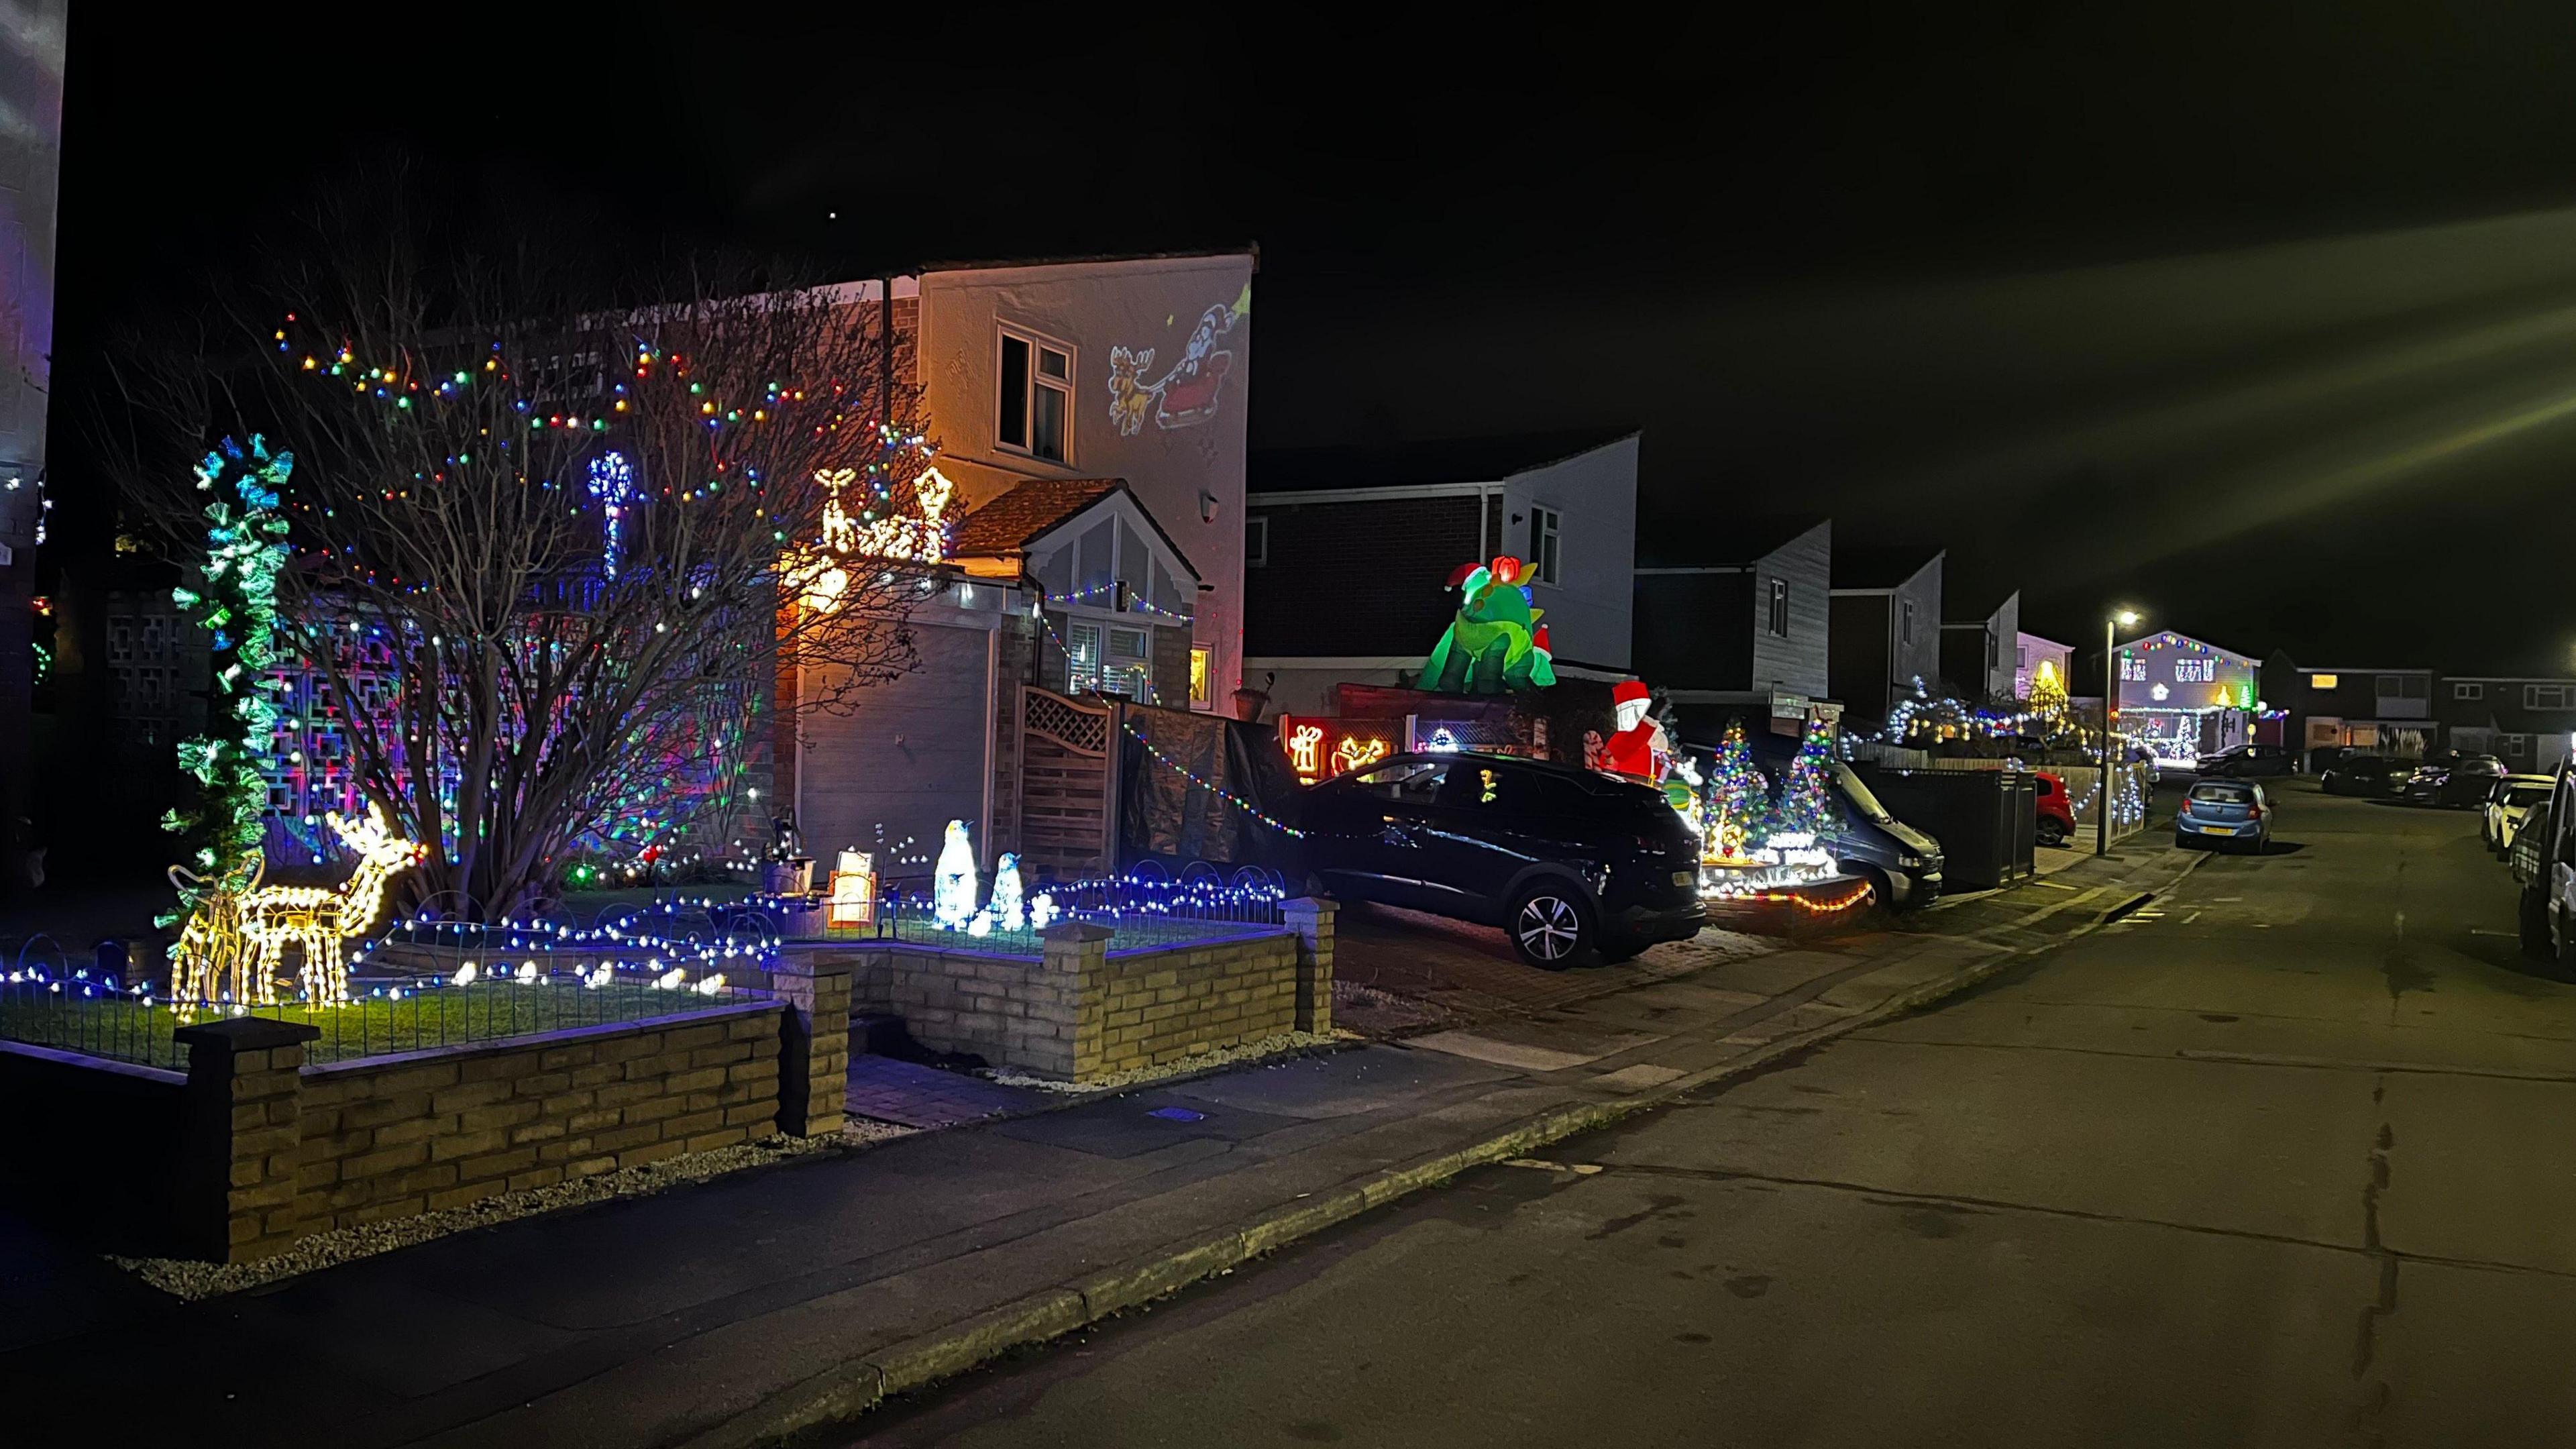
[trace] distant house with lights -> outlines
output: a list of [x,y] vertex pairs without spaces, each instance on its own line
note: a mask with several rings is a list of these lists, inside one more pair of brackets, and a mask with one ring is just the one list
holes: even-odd
[[2305,667],[2281,659],[2271,674],[2283,686],[2282,697],[2267,701],[2288,711],[2292,737],[2303,754],[2339,747],[2409,758],[2419,758],[2441,748],[2441,724],[2432,711],[2438,675],[2431,669],[2399,667]]
[[2123,643],[2117,649],[2116,727],[2143,742],[2163,765],[2189,767],[2201,756],[2250,742],[2260,691],[2261,661],[2182,634],[2166,631]]
[[2442,726],[2444,746],[2462,753],[2493,754],[2517,772],[2552,772],[2576,743],[2576,679],[2554,677],[2445,675],[2437,682],[2434,711]]
[[1963,698],[1976,702],[2013,697],[2016,669],[2016,642],[2020,636],[2020,594],[2016,591],[2008,595],[1992,610],[1980,616],[1957,616],[1941,625],[1941,678]]
[[1917,686],[1931,687],[1940,679],[1943,550],[1917,547],[1879,548],[1835,548],[1831,562],[1829,638],[1829,688],[1854,720],[1884,721],[1898,701],[1915,697]]
[[1639,435],[1632,431],[1596,432],[1257,452],[1250,459],[1243,546],[1245,559],[1244,683],[1289,714],[1331,714],[1338,684],[1394,685],[1415,676],[1455,615],[1460,597],[1448,580],[1461,567],[1506,555],[1521,558],[1531,606],[1542,614],[1559,677],[1618,679],[1630,671]]
[[2029,700],[2034,684],[2044,671],[2051,673],[2061,689],[2069,687],[2073,650],[2072,646],[2026,632],[2015,635],[2013,679],[2013,694],[2016,699]]
[[1638,676],[1671,701],[1687,741],[1714,744],[1729,719],[1743,718],[1750,729],[1797,735],[1810,718],[1838,714],[1840,707],[1829,700],[1831,521],[1796,520],[1648,529],[1637,541],[1632,664]]

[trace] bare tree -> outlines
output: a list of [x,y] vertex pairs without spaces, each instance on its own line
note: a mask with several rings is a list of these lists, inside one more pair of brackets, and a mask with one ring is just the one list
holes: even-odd
[[[471,267],[431,284],[401,258],[305,269],[254,339],[265,365],[250,371],[204,368],[179,390],[128,388],[138,404],[203,435],[259,435],[296,458],[284,495],[296,560],[280,577],[281,652],[318,674],[340,706],[357,781],[411,839],[433,845],[415,889],[491,917],[547,893],[576,852],[602,845],[628,854],[675,837],[689,809],[733,810],[754,729],[771,709],[837,709],[915,661],[906,610],[933,586],[924,572],[868,552],[867,535],[903,521],[931,453],[912,394],[866,312],[832,290],[717,285],[693,276],[648,305],[604,308]],[[780,667],[793,660],[818,684],[779,699]]]

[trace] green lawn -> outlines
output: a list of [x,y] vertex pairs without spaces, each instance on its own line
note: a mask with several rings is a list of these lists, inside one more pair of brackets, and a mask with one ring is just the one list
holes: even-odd
[[[744,999],[737,995],[703,996],[693,990],[660,990],[640,978],[594,989],[566,983],[479,982],[468,987],[436,987],[397,999],[368,997],[333,1008],[296,1004],[254,1008],[258,1016],[311,1023],[322,1035],[308,1047],[308,1060],[321,1063],[707,1010]],[[173,1040],[172,1031],[194,1019],[158,1002],[148,1006],[121,996],[80,999],[73,982],[60,994],[23,985],[0,987],[0,1038],[184,1071],[188,1052]]]

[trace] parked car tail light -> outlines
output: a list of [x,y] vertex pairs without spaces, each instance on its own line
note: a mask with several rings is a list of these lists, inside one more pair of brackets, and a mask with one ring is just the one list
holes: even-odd
[[2247,819],[2260,819],[2263,813],[2262,808],[2258,805],[2248,805],[2247,810]]

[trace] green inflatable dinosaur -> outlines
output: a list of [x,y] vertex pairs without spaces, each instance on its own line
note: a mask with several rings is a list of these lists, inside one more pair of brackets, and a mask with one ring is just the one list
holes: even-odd
[[1462,602],[1453,621],[1424,664],[1419,687],[1440,692],[1482,694],[1554,685],[1555,681],[1545,628],[1537,623],[1544,611],[1531,608],[1522,588],[1523,561],[1504,555],[1485,565],[1463,565],[1448,582],[1462,590]]

